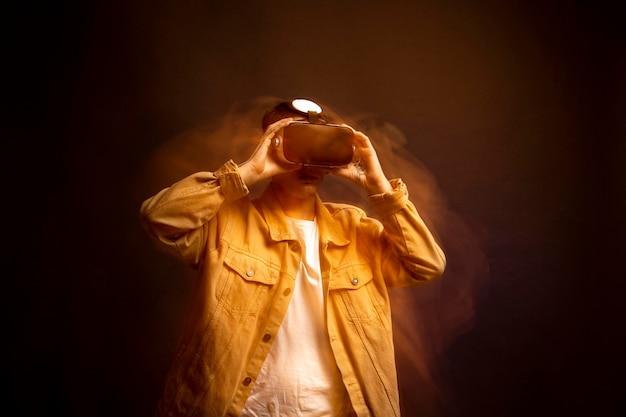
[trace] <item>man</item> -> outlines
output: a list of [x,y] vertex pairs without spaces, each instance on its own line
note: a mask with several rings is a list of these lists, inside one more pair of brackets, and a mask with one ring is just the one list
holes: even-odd
[[[327,114],[313,104],[316,110],[299,109],[290,102],[283,102],[266,113],[263,122],[264,133],[251,157],[239,166],[230,160],[214,172],[198,172],[170,186],[144,202],[141,208],[142,221],[149,232],[165,248],[197,270],[197,278],[186,325],[156,416],[322,416],[327,417],[366,416],[388,417],[400,415],[388,288],[418,284],[441,276],[445,267],[445,256],[408,198],[407,188],[400,179],[387,180],[368,136],[351,128],[354,159],[346,165],[335,167],[291,163],[278,156],[287,126],[314,116],[324,122]],[[381,221],[368,217],[362,209],[346,204],[322,202],[317,193],[327,173],[345,178],[364,191]],[[259,198],[250,200],[249,187],[271,177],[271,181]]]

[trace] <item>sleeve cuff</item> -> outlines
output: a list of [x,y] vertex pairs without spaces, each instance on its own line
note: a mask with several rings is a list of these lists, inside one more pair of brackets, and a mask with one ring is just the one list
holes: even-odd
[[368,197],[369,203],[371,206],[380,216],[385,217],[394,213],[404,208],[408,201],[408,191],[405,183],[400,178],[389,180],[392,186],[392,190],[388,192],[379,194],[374,194]]
[[221,190],[227,201],[233,201],[243,197],[249,194],[249,190],[243,181],[239,172],[238,165],[231,160],[229,160],[215,172],[215,175],[220,182]]

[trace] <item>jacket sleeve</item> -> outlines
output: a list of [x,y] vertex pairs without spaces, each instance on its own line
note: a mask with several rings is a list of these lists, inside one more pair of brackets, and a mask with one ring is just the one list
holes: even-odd
[[241,179],[237,165],[231,160],[214,172],[198,172],[187,177],[162,190],[142,203],[140,210],[141,222],[148,232],[163,249],[180,257],[193,267],[197,266],[205,249],[207,242],[208,224],[213,219],[224,202],[236,200],[247,195],[249,191]]
[[388,193],[373,195],[369,197],[369,203],[382,219],[384,240],[382,262],[383,272],[388,286],[404,286],[434,279],[442,275],[446,265],[446,258],[443,251],[417,211],[413,203],[409,200],[407,187],[400,178],[391,181],[393,190]]

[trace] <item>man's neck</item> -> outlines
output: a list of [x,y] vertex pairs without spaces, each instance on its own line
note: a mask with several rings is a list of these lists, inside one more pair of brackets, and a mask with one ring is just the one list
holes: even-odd
[[292,218],[303,220],[314,220],[315,216],[315,197],[312,197],[304,199],[295,198],[288,196],[282,195],[278,197],[281,206],[285,215]]

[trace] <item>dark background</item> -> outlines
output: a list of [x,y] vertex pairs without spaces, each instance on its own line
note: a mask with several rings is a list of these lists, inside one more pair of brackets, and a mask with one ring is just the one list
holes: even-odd
[[[2,414],[8,416],[146,416],[152,413],[174,350],[190,285],[187,272],[178,262],[157,251],[142,231],[137,217],[140,202],[154,192],[138,180],[155,150],[189,127],[224,116],[234,103],[265,96],[310,96],[349,112],[371,113],[399,127],[408,136],[408,146],[436,178],[452,209],[485,228],[484,250],[490,266],[488,290],[478,301],[472,326],[445,348],[444,409],[424,411],[421,415],[464,416],[614,416],[624,412],[624,244],[624,93],[626,89],[623,14],[616,2],[428,1],[336,1],[178,2],[177,1],[5,2],[3,3],[4,143],[3,223],[6,231],[2,296]],[[405,416],[419,415],[421,410],[405,409]]]

